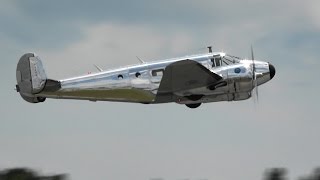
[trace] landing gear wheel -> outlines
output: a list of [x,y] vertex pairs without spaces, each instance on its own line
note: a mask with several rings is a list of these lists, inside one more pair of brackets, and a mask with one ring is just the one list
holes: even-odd
[[186,96],[186,98],[190,99],[188,100],[196,101],[200,100],[204,95],[189,95],[191,96]]
[[38,102],[43,102],[47,99],[45,97],[37,97]]
[[186,106],[192,109],[194,109],[200,106],[201,104],[202,103],[198,103],[194,104],[185,104]]

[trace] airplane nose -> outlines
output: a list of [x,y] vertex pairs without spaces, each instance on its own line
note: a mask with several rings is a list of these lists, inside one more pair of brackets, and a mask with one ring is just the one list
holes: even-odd
[[270,64],[269,62],[269,66],[270,78],[271,80],[275,75],[275,71],[276,73],[275,68],[272,64]]

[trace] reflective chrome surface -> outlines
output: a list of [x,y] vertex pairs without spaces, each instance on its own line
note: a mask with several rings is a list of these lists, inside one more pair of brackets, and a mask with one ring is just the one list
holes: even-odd
[[[160,103],[175,102],[180,104],[201,103],[224,101],[235,101],[244,100],[250,98],[253,87],[253,73],[257,76],[257,85],[263,84],[272,79],[275,74],[275,69],[273,65],[269,63],[261,61],[244,60],[237,57],[218,52],[219,53],[210,53],[165,60],[134,65],[83,76],[67,79],[60,80],[59,87],[50,88],[46,88],[40,93],[31,94],[36,97],[66,99],[78,99],[94,101],[116,101],[125,102],[148,103]],[[184,89],[174,92],[167,96],[160,97],[158,90],[166,67],[175,62],[191,60],[199,63],[213,73],[221,76],[221,80],[214,84],[210,84],[192,89]],[[46,77],[41,65],[43,64],[39,63],[31,67],[33,73],[34,91],[43,86],[43,78]],[[255,64],[255,72],[253,72],[253,63]],[[31,62],[35,59],[30,59]]]

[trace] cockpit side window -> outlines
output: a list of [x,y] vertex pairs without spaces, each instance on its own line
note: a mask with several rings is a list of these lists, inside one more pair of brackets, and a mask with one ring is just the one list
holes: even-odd
[[222,66],[222,64],[221,57],[217,57],[216,59],[215,57],[215,62],[216,66]]
[[222,66],[222,60],[220,56],[215,57],[211,58],[212,66],[213,67],[217,67]]
[[211,58],[210,59],[212,63],[212,67],[216,67],[215,66],[214,58],[213,57]]

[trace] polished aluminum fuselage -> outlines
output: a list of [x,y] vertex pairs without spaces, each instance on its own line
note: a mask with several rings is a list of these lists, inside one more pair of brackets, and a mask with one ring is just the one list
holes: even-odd
[[[121,102],[152,103],[161,103],[174,102],[182,104],[215,102],[220,101],[235,101],[247,99],[251,97],[251,92],[254,87],[252,82],[253,74],[253,70],[252,65],[255,64],[255,72],[257,79],[257,86],[271,80],[268,63],[261,61],[244,60],[232,56],[228,56],[223,53],[206,53],[208,54],[195,55],[178,58],[139,64],[87,75],[77,77],[68,79],[60,80],[61,87],[58,91],[50,92],[45,91],[36,95],[40,97],[68,99],[78,99],[94,101],[117,101]],[[201,64],[212,72],[222,77],[222,85],[213,89],[206,86],[193,89],[183,90],[175,92],[171,99],[164,101],[159,101],[157,97],[159,88],[165,68],[169,65],[175,62],[186,60],[186,59],[195,61]],[[214,64],[214,58],[220,58],[226,62],[224,65],[222,61],[220,65]],[[201,95],[201,98],[196,100],[187,98],[192,95]]]

